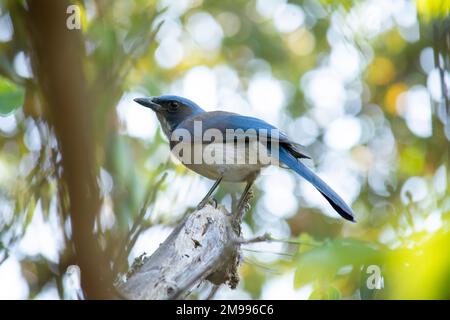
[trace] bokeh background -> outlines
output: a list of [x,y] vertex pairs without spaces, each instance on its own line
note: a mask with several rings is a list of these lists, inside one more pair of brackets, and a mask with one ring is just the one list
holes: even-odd
[[[240,284],[235,291],[222,285],[214,299],[450,299],[450,199],[449,176],[450,113],[448,95],[450,87],[449,60],[450,36],[449,2],[445,0],[288,1],[284,0],[216,1],[211,0],[53,1],[58,10],[46,8],[52,1],[43,1],[39,13],[29,1],[0,1],[0,299],[75,299],[81,297],[76,265],[82,269],[103,265],[110,279],[127,270],[129,263],[144,252],[151,254],[177,224],[204,196],[212,182],[187,170],[169,156],[169,148],[153,112],[133,102],[134,97],[174,93],[192,99],[207,110],[226,110],[259,117],[283,129],[293,140],[303,145],[313,160],[305,161],[353,207],[358,222],[354,224],[340,220],[319,193],[301,178],[282,168],[268,168],[255,184],[251,210],[246,215],[242,230],[247,239],[268,232],[281,241],[244,245]],[[228,208],[243,185],[223,185],[215,197]],[[67,30],[64,19],[70,16],[65,10],[70,4],[76,4],[81,16],[81,30]],[[54,34],[38,33],[54,10],[60,24],[53,27]],[[205,283],[194,290],[190,299],[206,298],[212,285]],[[367,286],[372,265],[382,270],[375,289]],[[78,195],[95,194],[81,209],[73,206]],[[93,174],[84,185],[71,182],[85,172]],[[94,289],[84,288],[90,297],[100,297]],[[93,219],[77,223],[80,213]],[[89,240],[102,258],[90,251]],[[124,240],[131,237],[132,243],[124,247]],[[90,158],[85,167],[76,165]],[[90,279],[99,279],[93,270]],[[49,56],[54,63],[45,64]]]

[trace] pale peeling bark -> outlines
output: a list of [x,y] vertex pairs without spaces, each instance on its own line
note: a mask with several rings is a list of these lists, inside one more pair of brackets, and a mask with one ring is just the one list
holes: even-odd
[[125,299],[180,299],[185,298],[193,287],[205,279],[216,285],[227,283],[232,288],[236,287],[239,280],[237,270],[240,260],[240,230],[239,223],[221,205],[217,209],[209,205],[191,214],[173,230],[169,236],[151,256],[145,257],[139,262],[135,263],[130,272],[127,280],[116,285],[117,290]]

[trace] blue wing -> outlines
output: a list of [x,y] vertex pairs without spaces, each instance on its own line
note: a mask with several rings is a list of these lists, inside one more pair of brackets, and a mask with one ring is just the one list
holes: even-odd
[[[301,145],[292,141],[281,131],[274,126],[260,119],[252,117],[244,116],[235,113],[220,111],[215,111],[211,112],[206,112],[190,118],[182,122],[177,128],[182,128],[187,130],[194,134],[194,121],[201,121],[202,125],[202,129],[201,136],[196,137],[194,136],[194,141],[203,141],[203,132],[209,129],[218,129],[226,140],[226,130],[228,129],[245,131],[242,134],[236,133],[235,136],[238,140],[240,136],[243,139],[247,138],[262,139],[260,133],[262,129],[267,134],[264,138],[268,139],[268,142],[275,140],[282,146],[288,150],[295,158],[311,158],[303,152]],[[253,136],[250,131],[254,132]]]

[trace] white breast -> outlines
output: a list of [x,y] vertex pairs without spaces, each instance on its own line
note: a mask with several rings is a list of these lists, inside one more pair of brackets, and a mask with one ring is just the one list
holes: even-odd
[[196,172],[211,179],[216,179],[221,175],[225,181],[245,181],[249,176],[259,172],[261,168],[270,164],[271,159],[265,146],[256,141],[251,141],[246,145],[242,143],[213,143],[206,145],[197,144],[193,147],[188,143],[181,142],[172,149],[173,154],[186,166]]

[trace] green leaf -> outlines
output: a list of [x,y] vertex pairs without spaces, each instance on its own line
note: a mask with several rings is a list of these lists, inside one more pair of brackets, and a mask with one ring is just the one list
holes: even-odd
[[447,0],[432,0],[434,1],[426,0],[416,0],[416,4],[418,13],[420,17],[424,19],[425,21],[429,21],[435,19],[443,18],[447,17],[450,10],[450,2]]
[[321,290],[317,289],[318,290],[314,290],[311,294],[308,299],[311,300],[323,300],[323,292]]
[[340,300],[342,296],[340,290],[337,288],[333,286],[330,286],[327,290],[326,294],[327,300]]
[[297,262],[297,268],[294,280],[294,286],[298,288],[315,280],[320,280],[329,281],[333,279],[341,268],[345,266],[350,265],[358,267],[365,264],[375,264],[380,263],[384,252],[380,246],[368,242],[349,239],[340,239],[338,240],[330,241],[319,247],[314,248],[301,254]]
[[4,78],[0,77],[0,116],[7,115],[16,109],[22,106],[24,101],[24,89],[16,85],[12,82]]
[[333,286],[329,286],[323,287],[322,285],[318,285],[316,284],[317,289],[314,289],[308,299],[311,300],[339,300],[343,297],[339,289]]

